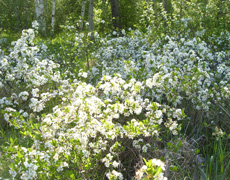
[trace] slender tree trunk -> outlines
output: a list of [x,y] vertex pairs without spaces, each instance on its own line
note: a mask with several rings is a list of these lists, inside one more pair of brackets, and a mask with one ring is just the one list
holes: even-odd
[[[25,5],[25,16],[28,17],[28,7],[29,6]],[[29,18],[26,18],[25,26],[27,30],[28,28],[28,23],[29,25],[28,21],[29,23]]]
[[[158,17],[157,4],[157,0],[154,0],[153,2],[153,6],[155,7],[153,7],[156,20],[157,24],[158,23]],[[159,25],[157,25],[157,26],[158,26]]]
[[119,5],[119,1],[117,0],[110,0],[111,6],[112,18],[113,26],[115,30],[120,30],[121,28],[121,19]]
[[20,27],[19,28],[20,24],[20,14],[18,12],[18,3],[17,6],[16,4],[14,8],[16,19],[17,31],[19,31]]
[[48,3],[49,0],[43,0],[43,4],[45,8],[45,14],[49,14],[49,10]]
[[93,31],[94,27],[93,16],[93,12],[94,0],[90,0],[89,3],[89,32],[91,32],[91,40],[93,40]]
[[39,28],[41,32],[45,35],[46,31],[46,21],[44,11],[44,7],[43,0],[34,0],[35,4],[35,10],[36,18],[39,24]]
[[85,11],[86,0],[83,0],[82,3],[81,11],[80,24],[80,31],[82,31],[84,23],[84,19]]
[[164,11],[168,12],[167,11],[167,0],[163,0],[163,5]]
[[[167,6],[167,0],[163,0],[163,7],[166,14],[167,14],[167,9],[168,11]],[[167,21],[168,20],[164,19],[164,23],[165,29],[167,26]]]
[[54,34],[54,30],[55,20],[55,14],[56,4],[56,0],[53,0],[52,5],[52,17],[51,22],[52,32],[52,36]]
[[183,0],[181,0],[180,3],[180,20],[182,18],[183,14],[182,9],[183,11]]

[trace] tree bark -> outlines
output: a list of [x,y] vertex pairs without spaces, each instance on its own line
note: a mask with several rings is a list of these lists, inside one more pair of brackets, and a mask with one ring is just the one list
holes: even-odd
[[117,0],[110,0],[111,6],[112,18],[113,26],[115,30],[120,30],[121,28],[121,19],[119,5],[119,1]]
[[167,0],[163,0],[163,5],[164,11],[168,12],[167,11]]
[[82,31],[84,23],[84,19],[85,11],[86,0],[83,0],[82,3],[81,11],[80,24],[80,31]]
[[35,4],[35,12],[36,18],[39,24],[39,29],[45,36],[46,30],[46,21],[44,11],[44,7],[43,0],[34,0]]
[[90,0],[89,3],[89,31],[91,34],[91,41],[93,38],[93,31],[94,27],[93,16],[93,12],[94,0]]
[[55,14],[56,4],[56,0],[53,0],[52,7],[52,17],[51,22],[52,32],[52,36],[54,34],[54,30],[56,29],[54,29],[55,21]]

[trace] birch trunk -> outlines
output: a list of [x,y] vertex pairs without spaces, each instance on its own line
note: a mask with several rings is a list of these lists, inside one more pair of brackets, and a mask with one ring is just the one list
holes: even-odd
[[81,32],[83,28],[84,20],[85,10],[86,0],[83,0],[82,3],[81,11],[80,24],[80,30]]
[[52,7],[52,15],[51,24],[52,30],[52,34],[54,34],[54,30],[55,20],[55,12],[56,4],[56,0],[53,0]]
[[93,39],[93,30],[94,26],[93,19],[93,10],[94,0],[90,0],[89,3],[89,32],[91,32],[91,39]]
[[43,0],[34,0],[35,4],[35,10],[36,18],[39,24],[39,28],[42,33],[45,34],[46,32],[46,22],[44,14],[44,7]]
[[110,0],[111,6],[112,18],[113,26],[115,30],[120,30],[121,28],[121,20],[120,16],[119,1],[117,0]]

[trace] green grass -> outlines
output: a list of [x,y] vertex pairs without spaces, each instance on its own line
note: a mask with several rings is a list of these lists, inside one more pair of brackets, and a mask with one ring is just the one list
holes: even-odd
[[203,152],[206,159],[206,170],[205,168],[206,175],[206,179],[209,180],[221,180],[230,179],[230,159],[229,144],[226,140],[222,141],[221,139],[219,140],[214,141],[203,148]]

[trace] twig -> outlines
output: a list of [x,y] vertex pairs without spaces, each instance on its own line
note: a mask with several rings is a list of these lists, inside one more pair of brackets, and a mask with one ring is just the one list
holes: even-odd
[[220,105],[221,104],[215,103],[213,100],[212,103],[220,107],[229,117],[230,119],[230,115],[227,110]]
[[221,105],[217,104],[229,117],[230,119],[230,114],[228,113],[226,109],[224,109]]

